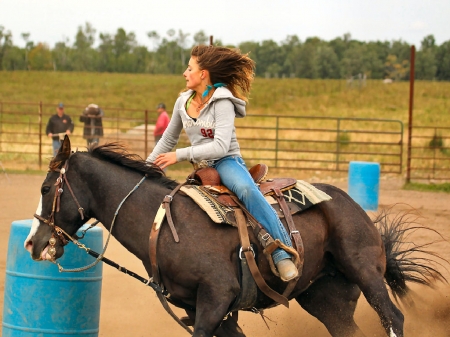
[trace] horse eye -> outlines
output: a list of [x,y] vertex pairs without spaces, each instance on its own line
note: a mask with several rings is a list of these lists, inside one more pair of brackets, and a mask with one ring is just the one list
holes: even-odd
[[43,186],[41,189],[41,194],[44,195],[50,191],[50,187],[48,186]]

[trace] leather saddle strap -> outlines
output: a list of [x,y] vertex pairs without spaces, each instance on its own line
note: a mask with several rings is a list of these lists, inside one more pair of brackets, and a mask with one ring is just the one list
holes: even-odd
[[177,193],[182,186],[186,184],[186,182],[178,185],[170,194],[165,196],[162,204],[166,212],[166,214],[169,226],[172,232],[175,242],[179,242],[179,240],[175,227],[172,217],[170,208],[170,204],[173,200],[173,196]]
[[174,196],[177,192],[185,183],[182,183],[177,186],[170,194],[165,196],[163,201],[159,208],[154,220],[150,233],[149,240],[149,256],[152,268],[152,275],[153,279],[156,284],[160,284],[161,280],[160,279],[159,268],[157,260],[157,246],[161,225],[163,221],[165,216],[167,216],[168,223],[175,241],[175,242],[179,242],[179,238],[176,231],[171,214],[170,209],[170,204]]
[[295,226],[288,206],[285,200],[282,192],[278,189],[272,189],[277,201],[280,206],[283,213],[290,232],[290,236],[292,239],[296,249],[299,254],[300,263],[299,270],[300,273],[304,262],[304,247],[302,239],[300,233]]
[[[152,228],[150,232],[149,245],[149,253],[152,270],[152,276],[153,282],[159,285],[161,284],[160,279],[159,268],[158,266],[156,253],[157,249],[157,243],[159,235],[159,231],[160,227],[154,221]],[[174,320],[188,332],[188,333],[193,334],[192,330],[183,322],[179,319],[171,309],[167,302],[166,298],[161,292],[157,292],[158,299],[164,308]]]
[[267,296],[272,299],[276,302],[281,304],[289,308],[289,303],[286,297],[283,296],[269,287],[262,276],[257,266],[250,243],[249,236],[247,228],[246,219],[242,210],[238,208],[234,210],[238,226],[238,231],[243,252],[247,260],[249,268],[256,283],[259,289]]

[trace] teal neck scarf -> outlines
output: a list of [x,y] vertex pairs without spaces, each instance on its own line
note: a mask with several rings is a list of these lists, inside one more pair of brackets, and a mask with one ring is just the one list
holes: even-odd
[[213,87],[217,88],[227,86],[223,83],[216,83],[211,86],[212,85],[207,85],[207,89],[203,92],[202,97],[202,98],[206,97],[209,93],[209,92]]

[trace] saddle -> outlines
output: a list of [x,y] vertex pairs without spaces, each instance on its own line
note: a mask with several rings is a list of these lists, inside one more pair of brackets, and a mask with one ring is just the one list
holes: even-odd
[[[248,170],[255,181],[259,185],[261,192],[265,195],[271,195],[278,203],[283,215],[283,219],[290,234],[294,247],[285,246],[280,240],[274,240],[264,228],[248,211],[234,194],[226,187],[221,184],[219,173],[214,168],[208,167],[197,169],[188,177],[185,183],[179,185],[168,195],[164,199],[155,217],[150,235],[150,257],[154,282],[160,283],[159,269],[156,257],[157,242],[160,226],[166,216],[175,242],[180,242],[171,216],[170,205],[174,195],[184,186],[194,185],[213,197],[215,202],[232,210],[238,229],[241,245],[239,256],[242,268],[248,268],[247,279],[243,281],[248,285],[242,284],[242,292],[231,308],[229,312],[249,309],[256,300],[256,291],[246,291],[246,287],[251,289],[253,282],[267,296],[275,301],[288,307],[289,303],[287,298],[294,288],[301,274],[304,260],[304,252],[303,243],[299,232],[296,228],[291,215],[291,211],[287,205],[282,192],[291,189],[296,185],[297,181],[292,178],[265,179],[269,168],[264,164],[259,164]],[[263,252],[269,262],[272,271],[275,275],[279,276],[271,255],[275,249],[280,248],[285,250],[293,256],[293,261],[299,272],[299,277],[288,283],[282,295],[269,287],[260,273],[255,260],[254,251],[249,238],[247,224],[250,225],[263,248]],[[254,298],[244,298],[251,293]],[[251,306],[243,306],[244,302]]]
[[[286,228],[292,239],[293,248],[284,245],[278,240],[274,240],[264,228],[248,211],[233,192],[221,183],[219,174],[214,168],[208,167],[195,170],[188,178],[188,183],[198,185],[202,192],[209,195],[211,200],[218,204],[219,207],[227,207],[233,209],[235,212],[228,212],[226,216],[232,216],[237,224],[242,247],[250,247],[250,243],[247,230],[245,229],[248,223],[252,227],[255,235],[264,249],[263,252],[269,262],[272,271],[277,277],[279,275],[272,258],[272,254],[275,249],[280,248],[286,250],[289,254],[293,256],[293,260],[298,269],[299,277],[301,276],[304,258],[304,251],[303,242],[300,233],[296,228],[293,221],[291,213],[292,207],[288,207],[282,192],[291,189],[296,186],[297,180],[290,178],[265,179],[268,172],[268,167],[264,164],[258,164],[250,169],[249,172],[253,179],[259,186],[260,190],[264,196],[272,195],[279,205],[278,210],[281,212],[280,219],[284,220]],[[283,295],[286,298],[294,288],[298,278],[289,283]],[[247,261],[253,276],[258,284],[255,273],[260,273],[255,263],[256,270],[252,270],[250,261]],[[239,214],[241,211],[245,217]],[[251,255],[247,259],[252,259]]]

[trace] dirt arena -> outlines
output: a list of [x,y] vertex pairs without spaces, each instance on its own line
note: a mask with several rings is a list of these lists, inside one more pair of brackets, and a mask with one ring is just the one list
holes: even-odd
[[[100,320],[100,336],[128,336],[137,337],[152,336],[189,336],[164,310],[153,291],[136,280],[106,265],[103,269],[103,279]],[[39,192],[44,176],[18,175],[5,175],[0,171],[0,304],[0,316],[3,311],[3,300],[6,256],[10,225],[15,220],[30,219],[34,213],[39,199]],[[416,304],[415,309],[401,309],[405,315],[405,336],[412,337],[434,336],[439,337],[450,336],[450,286],[440,284],[433,290],[420,286],[413,286]],[[265,311],[270,331],[259,315],[248,313],[240,313],[240,324],[247,336],[277,336],[281,337],[302,336],[329,336],[325,328],[314,318],[301,309],[295,301],[290,301],[291,309],[279,307]],[[384,208],[395,203],[406,203],[417,209],[423,217],[420,222],[442,233],[446,238],[450,238],[450,194],[408,191],[401,190],[402,181],[398,178],[382,179],[380,186],[379,207]],[[370,308],[363,297],[359,301],[355,320],[367,336],[385,336],[375,312]],[[119,245],[116,241],[111,241],[106,256],[125,267],[141,275],[146,276],[144,269],[138,260]],[[450,242],[437,244],[434,249],[446,259],[450,260]],[[332,183],[347,191],[347,180],[333,181]],[[427,234],[418,239],[434,240],[438,237]],[[442,272],[450,279],[449,273],[442,268]],[[182,316],[182,312],[175,308],[176,313]],[[406,207],[398,204],[397,209]]]

